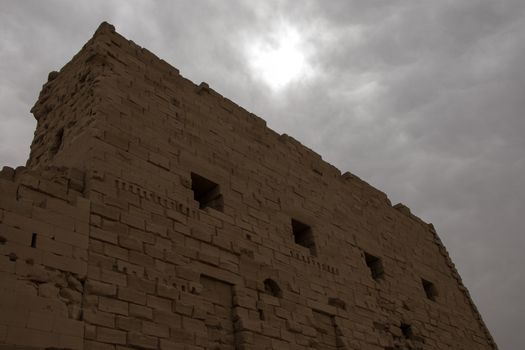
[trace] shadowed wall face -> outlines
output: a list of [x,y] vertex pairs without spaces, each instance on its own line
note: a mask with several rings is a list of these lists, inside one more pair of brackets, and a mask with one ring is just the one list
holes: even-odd
[[[67,349],[115,349],[119,346],[163,350],[187,346],[197,349],[265,349],[288,348],[350,349],[354,348],[391,349],[403,346],[464,349],[497,349],[433,227],[415,216],[402,204],[392,206],[386,195],[350,173],[342,173],[288,135],[280,135],[267,128],[264,121],[221,96],[204,83],[197,86],[181,76],[176,69],[116,33],[111,25],[103,24],[78,55],[46,85],[34,109],[39,124],[34,148],[27,169],[2,171],[1,224],[22,230],[27,239],[22,244],[4,243],[2,268],[8,278],[17,280],[27,274],[11,264],[13,255],[21,254],[29,265],[32,252],[43,240],[32,238],[32,227],[22,223],[38,219],[51,224],[50,232],[64,224],[72,237],[86,237],[81,246],[74,248],[72,238],[62,238],[64,245],[49,244],[51,261],[41,260],[46,269],[68,281],[56,294],[47,294],[53,302],[60,300],[68,311],[61,316],[78,326],[74,341],[61,346]],[[47,336],[52,330],[35,331],[25,315],[20,323],[0,319],[6,337],[0,337],[0,344],[33,346],[37,349],[58,346],[49,338],[37,345],[40,333]],[[10,221],[13,214],[22,217],[19,224]],[[64,96],[79,95],[67,104]],[[22,304],[24,295],[13,295]],[[82,94],[89,96],[83,104]]]

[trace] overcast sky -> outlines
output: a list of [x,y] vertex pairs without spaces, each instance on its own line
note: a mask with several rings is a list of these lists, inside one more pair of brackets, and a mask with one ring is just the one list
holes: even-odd
[[25,165],[36,122],[29,112],[49,71],[60,69],[85,44],[103,19],[114,24],[118,32],[169,62],[195,83],[206,81],[215,90],[263,118],[272,129],[295,137],[343,171],[350,171],[387,193],[393,203],[402,202],[411,208],[414,214],[435,225],[472,296],[501,350],[522,350],[525,319],[524,237],[525,188],[525,0],[415,0],[245,1],[0,1],[0,165]]

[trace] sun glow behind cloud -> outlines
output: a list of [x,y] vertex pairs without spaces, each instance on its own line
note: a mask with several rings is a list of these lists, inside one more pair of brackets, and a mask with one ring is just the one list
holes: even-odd
[[266,36],[251,42],[247,47],[247,56],[250,68],[255,76],[263,81],[273,90],[279,90],[296,81],[306,78],[311,75],[312,71],[308,61],[308,49],[305,41],[297,29],[289,25],[281,25]]

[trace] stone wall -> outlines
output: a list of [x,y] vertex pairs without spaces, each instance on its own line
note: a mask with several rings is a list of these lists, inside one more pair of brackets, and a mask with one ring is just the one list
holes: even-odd
[[[49,82],[36,105],[38,124],[36,138],[27,167],[41,178],[48,167],[81,168],[86,180],[81,194],[67,201],[90,211],[83,233],[90,238],[83,247],[83,271],[71,271],[50,265],[65,280],[79,281],[80,302],[64,301],[62,289],[75,290],[68,284],[56,282],[58,296],[53,299],[81,312],[70,311],[66,316],[83,325],[84,350],[154,349],[497,349],[432,226],[423,222],[402,205],[392,206],[386,195],[350,173],[343,174],[293,138],[268,129],[263,120],[231,102],[203,83],[198,86],[181,76],[175,68],[116,33],[111,25],[103,24],[79,54]],[[11,323],[0,319],[0,344],[23,344],[9,337]],[[65,218],[73,214],[65,205],[56,210]],[[20,279],[11,269],[4,274],[9,280]],[[53,146],[63,129],[60,147]],[[10,223],[4,211],[0,224]],[[73,349],[82,348],[77,344],[59,346]],[[69,104],[62,96],[74,96]],[[9,331],[3,339],[1,326]],[[30,330],[27,319],[22,328]]]
[[42,349],[52,348],[83,349],[84,322],[82,320],[82,309],[84,286],[87,271],[90,201],[82,197],[83,185],[83,173],[79,171],[49,168],[34,172],[21,168],[16,169],[4,168],[0,174],[0,348],[13,349],[16,345]]

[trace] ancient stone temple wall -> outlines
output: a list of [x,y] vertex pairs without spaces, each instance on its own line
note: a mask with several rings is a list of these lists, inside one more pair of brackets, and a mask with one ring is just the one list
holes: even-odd
[[45,168],[35,172],[20,168],[15,171],[5,167],[0,174],[0,348],[13,349],[14,345],[27,346],[23,349],[34,348],[83,349],[84,323],[82,319],[84,284],[86,278],[88,254],[90,201],[82,197],[84,181],[82,172],[72,169]]
[[[0,344],[32,346],[36,349],[57,348],[102,350],[149,349],[497,349],[432,226],[418,219],[403,205],[392,206],[386,195],[350,173],[342,173],[296,140],[268,129],[263,120],[218,94],[206,84],[195,85],[167,63],[116,33],[111,25],[103,24],[81,51],[58,73],[52,73],[33,111],[39,122],[28,166],[1,182],[9,202],[0,201],[0,225],[11,233],[3,245],[2,286],[13,295],[20,284],[40,299],[40,283],[26,278],[26,272],[13,267],[27,256],[11,261],[11,244],[20,239],[24,252],[40,252],[41,246],[31,247],[32,225],[14,224],[11,215],[19,215],[20,222],[42,220],[57,229],[67,222],[72,237],[83,237],[82,246],[53,239],[72,248],[43,253],[72,263],[58,266],[35,260],[34,264],[59,277],[50,282],[57,291],[47,295],[60,311],[60,319],[77,327],[62,336],[71,343],[36,343],[16,334],[30,334],[36,325],[26,317],[16,322],[0,317]],[[24,183],[27,174],[63,187],[64,199],[33,184],[30,201]],[[59,332],[60,328],[36,329],[43,337]],[[42,314],[55,315],[54,305]],[[63,175],[45,175],[54,171]]]

